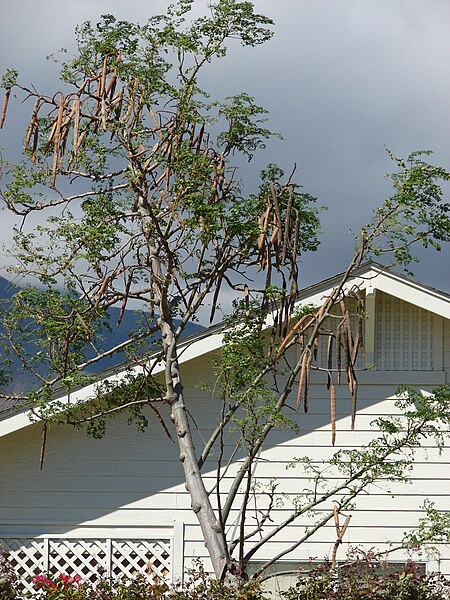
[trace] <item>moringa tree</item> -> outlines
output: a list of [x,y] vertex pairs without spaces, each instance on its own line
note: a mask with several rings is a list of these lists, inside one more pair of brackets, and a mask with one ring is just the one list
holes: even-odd
[[[214,102],[201,87],[202,71],[226,55],[228,44],[238,39],[245,47],[263,43],[272,37],[272,20],[255,12],[251,2],[218,0],[210,6],[210,14],[188,23],[193,0],[180,0],[164,14],[153,17],[143,26],[104,17],[95,27],[87,22],[77,29],[78,53],[62,65],[60,90],[47,96],[19,83],[15,71],[9,71],[2,81],[6,92],[0,124],[5,120],[11,95],[21,93],[34,104],[24,140],[24,160],[4,167],[3,203],[23,221],[15,233],[14,252],[19,272],[36,278],[39,288],[27,288],[16,295],[3,320],[7,346],[39,380],[40,387],[25,398],[45,421],[53,418],[87,424],[93,434],[101,435],[107,414],[128,410],[142,427],[146,424],[145,408],[152,410],[170,436],[171,425],[164,420],[164,407],[168,406],[188,490],[217,578],[244,570],[252,554],[244,552],[246,510],[250,496],[252,465],[272,428],[290,424],[283,410],[294,387],[299,402],[308,402],[309,375],[319,334],[327,334],[339,352],[356,411],[357,383],[355,364],[362,336],[351,329],[348,308],[341,303],[345,281],[366,256],[387,253],[406,266],[411,260],[410,246],[416,241],[437,246],[449,237],[448,205],[441,202],[440,181],[450,179],[446,170],[426,164],[417,153],[406,162],[396,159],[398,172],[392,176],[395,192],[376,212],[368,226],[362,229],[355,253],[341,281],[322,306],[295,312],[300,255],[317,248],[319,223],[313,197],[301,190],[292,173],[287,177],[275,164],[262,171],[260,189],[250,195],[241,188],[232,156],[240,154],[250,159],[272,134],[265,126],[265,112],[246,92]],[[229,322],[226,343],[216,366],[222,403],[217,427],[200,453],[194,447],[188,410],[189,400],[183,387],[177,351],[183,331],[208,302],[212,322],[226,287],[238,297]],[[62,386],[68,391],[93,379],[88,369],[105,357],[126,351],[132,363],[142,363],[145,374],[127,379],[126,384],[99,389],[97,402],[75,407],[51,404],[55,388]],[[239,426],[248,453],[224,501],[216,511],[202,477],[202,467],[215,448],[219,448],[228,425]],[[108,326],[108,308],[120,307],[117,328],[129,303],[142,312],[141,323],[126,341],[115,347],[104,347],[103,333]],[[240,537],[235,540],[226,539],[226,521],[242,487],[244,491]],[[337,335],[323,328],[333,305],[343,307]],[[165,366],[163,379],[153,378],[150,349]],[[328,371],[334,439],[335,431],[334,378],[331,366]],[[45,224],[26,229],[32,214],[48,214]],[[268,383],[282,371],[286,375],[279,386]],[[287,353],[294,345],[300,349],[293,363]],[[358,298],[358,314],[365,309]],[[303,513],[295,508],[292,520]]]

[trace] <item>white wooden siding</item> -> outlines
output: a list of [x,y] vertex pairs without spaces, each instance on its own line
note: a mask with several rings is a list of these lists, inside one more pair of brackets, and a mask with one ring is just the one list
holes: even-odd
[[[94,440],[70,427],[50,426],[43,472],[38,469],[41,426],[36,424],[0,439],[0,538],[46,537],[100,539],[106,538],[153,539],[152,531],[159,530],[161,539],[166,539],[164,532],[184,529],[184,555],[188,564],[193,557],[206,557],[206,551],[185,489],[177,450],[153,419],[146,433],[140,433],[126,423],[125,416],[112,420],[104,440]],[[421,315],[413,318],[410,310],[382,300],[377,310],[392,308],[394,316],[400,314],[401,339],[411,340],[416,320],[420,325],[420,337],[434,357],[420,357],[420,371],[362,372],[359,377],[360,385],[356,430],[352,432],[350,425],[350,400],[344,384],[337,392],[337,447],[353,448],[367,442],[374,434],[371,423],[377,416],[395,414],[395,390],[398,383],[413,383],[426,390],[444,381],[444,369],[450,374],[450,327],[433,317]],[[441,510],[449,509],[450,483],[450,450],[446,448],[441,457],[430,445],[419,452],[412,485],[384,484],[372,486],[370,495],[364,495],[352,512],[352,520],[339,555],[342,559],[350,546],[357,544],[384,549],[386,540],[400,541],[404,531],[413,526],[422,515],[421,506],[427,497]],[[308,414],[289,412],[300,426],[300,433],[273,431],[256,469],[256,476],[263,485],[276,478],[285,503],[273,512],[275,522],[287,515],[290,503],[309,484],[301,470],[285,469],[286,462],[305,454],[318,463],[332,454],[328,393],[319,376],[314,375]],[[189,361],[183,368],[187,401],[200,431],[193,429],[198,449],[217,422],[216,401],[197,387],[200,381],[206,382],[212,377],[209,356]],[[335,532],[331,523],[285,559],[291,562],[329,555],[335,540]],[[264,560],[301,536],[309,521],[302,518],[298,523],[282,532],[255,556],[255,560]],[[450,574],[450,548],[442,548],[440,565],[444,573]],[[221,484],[226,491],[239,464],[239,455]],[[215,479],[214,465],[211,460],[205,467],[207,485],[213,487]],[[181,572],[183,545],[178,548],[177,569]],[[230,525],[238,516],[239,497],[231,516]],[[387,316],[380,320],[379,335],[386,330]],[[412,366],[413,356],[411,352],[400,366]],[[400,351],[392,337],[389,343],[394,355]],[[423,323],[434,328],[433,337],[423,330]],[[441,359],[435,353],[440,347]],[[441,370],[430,370],[440,364]],[[442,331],[446,339],[442,346]],[[228,448],[232,439],[225,441]]]

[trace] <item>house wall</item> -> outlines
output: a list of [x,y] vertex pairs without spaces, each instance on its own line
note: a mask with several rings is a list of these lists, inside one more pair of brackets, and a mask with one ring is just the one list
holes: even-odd
[[[114,540],[165,539],[170,546],[169,568],[176,578],[197,557],[207,559],[199,528],[184,486],[177,450],[154,418],[145,433],[136,432],[135,427],[127,425],[125,416],[111,421],[104,439],[95,440],[68,426],[49,426],[43,471],[38,470],[42,428],[38,423],[0,439],[0,539],[43,538]],[[438,509],[447,510],[450,490],[450,449],[446,448],[441,456],[429,445],[418,451],[413,484],[373,485],[348,514],[353,515],[338,556],[343,559],[348,549],[356,545],[386,549],[386,540],[401,541],[404,531],[414,526],[422,515],[421,508],[424,498],[432,500]],[[271,515],[275,524],[287,516],[291,504],[310,483],[300,469],[285,469],[294,457],[307,456],[317,465],[332,454],[329,418],[329,396],[323,381],[313,377],[308,414],[291,410],[290,414],[300,427],[300,434],[289,431],[273,431],[256,467],[256,475],[261,491],[275,478],[279,484],[278,493],[283,495],[283,504],[277,504]],[[371,423],[376,416],[395,414],[395,388],[400,383],[412,383],[426,390],[444,381],[446,375],[440,370],[390,372],[370,371],[361,373],[356,428],[351,432],[349,391],[343,386],[337,390],[337,448],[353,448],[365,443],[374,435]],[[194,434],[198,450],[217,422],[217,401],[197,386],[200,382],[212,381],[212,369],[207,356],[183,365],[184,382],[194,423]],[[334,526],[331,522],[286,558],[289,563],[329,556],[336,537]],[[300,538],[311,521],[301,519],[282,532],[254,556],[255,561],[265,560]],[[442,342],[435,342],[433,348],[441,352],[440,364],[447,369],[447,382],[450,371],[449,325],[441,322],[433,329]],[[450,576],[450,549],[441,547],[440,562],[431,564]],[[227,489],[242,457],[238,454],[222,480],[223,490]],[[216,480],[215,464],[212,460],[205,467],[207,485],[212,489]],[[230,534],[240,513],[236,507],[230,518]],[[261,493],[259,507],[264,507],[268,497]],[[233,440],[225,439],[226,450],[230,450]],[[332,511],[332,503],[323,505],[323,510]],[[251,513],[247,522],[255,523]],[[443,346],[443,333],[447,340]]]

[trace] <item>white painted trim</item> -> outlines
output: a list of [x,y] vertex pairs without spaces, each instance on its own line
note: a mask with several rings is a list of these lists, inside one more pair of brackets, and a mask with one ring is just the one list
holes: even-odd
[[[117,524],[116,520],[109,522],[105,520],[101,522],[95,521],[84,521],[81,525],[79,521],[63,520],[56,520],[48,521],[36,519],[22,519],[19,524],[16,520],[0,519],[0,526],[17,527],[18,532],[24,525],[52,528],[66,528],[73,528],[77,530],[81,530],[94,531],[107,528],[119,532],[132,530],[136,529],[141,531],[145,530],[149,530],[153,537],[171,537],[173,533],[167,533],[173,531],[174,525],[174,521],[158,522],[157,526],[145,524]],[[59,534],[51,532],[33,537],[48,537],[59,536]],[[16,535],[14,531],[7,536],[9,537],[23,537],[23,532]],[[70,533],[70,537],[76,538],[84,536],[80,533],[79,534],[75,533]],[[67,537],[67,530],[64,535]]]
[[[360,371],[356,370],[356,377],[360,385],[393,386],[397,386],[400,382],[405,385],[422,386],[434,386],[446,383],[446,371],[378,371],[374,370]],[[326,373],[322,372],[312,371],[310,380],[312,384],[326,384]],[[344,373],[342,386],[345,387],[345,373]]]
[[32,424],[29,417],[27,413],[19,413],[21,414],[14,415],[1,421],[0,422],[0,437],[21,429],[28,426]]
[[376,288],[368,286],[365,291],[366,292],[365,299],[365,306],[366,318],[364,322],[364,328],[365,364],[369,367],[375,364],[375,354],[376,332]]
[[183,582],[184,568],[184,546],[185,534],[184,523],[181,521],[175,521],[173,527],[172,550],[171,564],[172,566],[172,581],[174,582],[178,581]]
[[[437,314],[450,320],[450,297],[443,292],[428,287],[411,279],[388,270],[378,265],[370,264],[359,268],[343,288],[344,294],[348,294],[353,290],[363,290],[372,287]],[[320,305],[338,284],[342,276],[337,276],[331,279],[310,287],[300,292],[299,296],[301,305],[307,304]]]

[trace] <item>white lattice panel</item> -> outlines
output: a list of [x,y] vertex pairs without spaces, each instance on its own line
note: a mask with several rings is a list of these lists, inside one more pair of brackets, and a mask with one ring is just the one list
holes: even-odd
[[36,539],[10,538],[8,539],[0,539],[0,545],[7,554],[9,559],[22,582],[25,590],[32,591],[31,580],[36,573],[42,573],[47,571],[48,567],[46,560],[46,541],[42,539]]
[[139,574],[145,576],[152,582],[171,579],[171,540],[89,539],[74,539],[44,538],[40,539],[26,538],[0,539],[0,544],[8,554],[9,559],[23,582],[24,590],[32,591],[31,581],[34,575],[40,573],[80,575],[84,581],[95,581],[99,574],[121,578],[131,578]]
[[54,540],[49,540],[49,566],[48,571],[53,574],[65,573],[81,576],[83,580],[95,581],[99,574],[104,574],[108,572],[109,558],[107,555],[107,540],[81,540],[58,539]]
[[169,541],[131,540],[113,540],[112,545],[112,574],[115,576],[121,576],[132,577],[139,573],[145,572],[147,576],[152,582],[164,580],[168,579],[170,572],[170,562],[171,550]]
[[376,356],[377,370],[390,371],[432,371],[434,354],[434,317],[433,313],[389,295],[381,293],[377,295],[376,305],[377,309],[376,338]]

